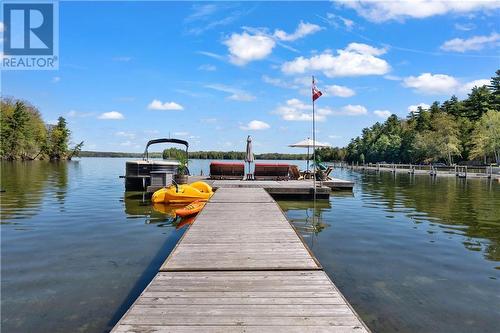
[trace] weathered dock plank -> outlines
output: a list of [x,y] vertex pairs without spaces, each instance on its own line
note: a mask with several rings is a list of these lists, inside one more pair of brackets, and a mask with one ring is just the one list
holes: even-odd
[[313,271],[281,271],[237,272],[226,271],[214,272],[161,272],[157,275],[116,327],[113,332],[366,332],[365,328],[326,275],[321,269]]
[[[162,266],[160,271],[196,270],[200,271],[221,270],[314,269],[322,268],[311,255],[271,196],[263,188],[219,188],[180,242]],[[270,251],[276,244],[286,244],[287,251]],[[225,244],[215,248],[214,244]]]
[[365,332],[369,331],[329,278],[268,193],[263,188],[219,188],[215,194],[186,232],[152,281],[111,332],[273,332]]

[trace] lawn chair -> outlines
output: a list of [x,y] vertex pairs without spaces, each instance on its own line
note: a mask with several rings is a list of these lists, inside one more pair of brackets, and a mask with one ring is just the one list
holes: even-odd
[[303,178],[303,177],[297,165],[290,165],[289,169],[289,173],[290,177],[289,178],[293,180],[302,180]]

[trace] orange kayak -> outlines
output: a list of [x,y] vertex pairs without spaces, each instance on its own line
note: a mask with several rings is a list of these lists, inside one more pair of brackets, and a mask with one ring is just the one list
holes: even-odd
[[193,215],[198,213],[205,206],[206,202],[205,200],[197,200],[182,208],[178,209],[175,210],[176,215],[182,217]]
[[182,218],[178,224],[176,226],[176,230],[177,230],[187,225],[189,225],[193,223],[195,219],[195,216],[189,216],[191,217],[183,218]]

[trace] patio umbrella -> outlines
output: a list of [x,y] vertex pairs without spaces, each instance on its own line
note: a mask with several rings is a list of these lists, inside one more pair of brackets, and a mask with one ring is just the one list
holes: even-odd
[[289,145],[289,147],[303,148],[307,148],[307,157],[308,155],[307,162],[307,170],[309,170],[309,149],[314,147],[319,148],[326,147],[330,147],[330,145],[316,141],[316,142],[309,138],[306,139],[298,142],[294,144]]
[[246,151],[245,160],[248,164],[248,173],[246,178],[249,179],[253,179],[251,172],[250,173],[251,168],[251,164],[254,160],[254,156],[252,146],[252,141],[251,136],[248,136],[247,139]]

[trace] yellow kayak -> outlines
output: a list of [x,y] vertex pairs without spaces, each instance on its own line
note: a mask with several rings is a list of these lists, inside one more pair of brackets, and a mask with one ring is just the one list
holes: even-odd
[[196,200],[208,200],[213,194],[212,188],[207,184],[200,181],[189,184],[176,186],[172,185],[166,188],[163,188],[155,192],[154,193],[151,199],[153,203],[190,203]]

